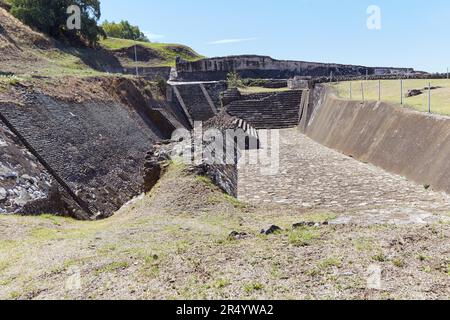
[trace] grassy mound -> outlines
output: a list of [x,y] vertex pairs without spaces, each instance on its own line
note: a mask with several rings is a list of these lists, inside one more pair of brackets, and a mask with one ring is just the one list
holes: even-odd
[[140,47],[148,49],[151,52],[157,57],[154,61],[149,61],[152,65],[159,66],[174,66],[176,57],[180,57],[185,60],[190,61],[195,61],[204,58],[192,49],[186,46],[178,44],[154,43],[134,41],[125,39],[112,38],[108,38],[100,41],[101,44],[105,49],[118,52],[124,49],[130,48],[136,45]]

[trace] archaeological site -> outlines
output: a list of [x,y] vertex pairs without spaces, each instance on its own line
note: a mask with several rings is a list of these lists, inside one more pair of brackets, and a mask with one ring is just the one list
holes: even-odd
[[[41,7],[45,1],[0,0],[0,298],[11,300],[218,300],[373,300],[446,300],[450,298],[450,81],[447,73],[417,71],[421,64],[390,66],[367,59],[367,65],[284,60],[262,55],[240,54],[245,43],[257,43],[259,38],[217,40],[203,46],[213,48],[204,57],[186,45],[159,43],[164,36],[138,31],[126,21],[118,23],[106,21],[122,13],[120,7],[101,0],[102,16],[88,13],[101,10],[92,2],[81,8],[81,29],[71,29],[67,16],[76,20],[78,11],[64,9],[63,25],[44,26],[36,11],[58,9]],[[95,27],[84,34],[86,19],[92,19]],[[221,48],[228,48],[222,57],[212,57]],[[297,57],[303,53],[287,51],[287,56]],[[127,26],[137,35],[126,36]]]

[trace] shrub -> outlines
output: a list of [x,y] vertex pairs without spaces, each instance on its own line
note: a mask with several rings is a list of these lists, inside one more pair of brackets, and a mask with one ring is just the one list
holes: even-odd
[[228,88],[235,88],[244,87],[243,81],[242,80],[237,72],[229,72],[227,76],[227,80]]
[[108,37],[112,37],[117,38],[134,40],[146,42],[149,42],[149,40],[139,28],[138,26],[132,26],[128,21],[124,20],[118,23],[113,22],[109,22],[106,20],[101,26],[105,32]]

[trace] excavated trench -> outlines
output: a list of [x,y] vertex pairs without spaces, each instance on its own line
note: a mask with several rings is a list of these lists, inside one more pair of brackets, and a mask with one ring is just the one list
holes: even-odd
[[[326,86],[318,86],[310,93],[311,100],[302,114],[309,119],[302,119],[300,128],[282,129],[276,145],[280,156],[272,159],[271,166],[277,168],[273,174],[267,174],[266,163],[249,164],[245,159],[258,157],[257,151],[247,151],[239,165],[238,188],[238,199],[252,203],[281,204],[294,207],[311,208],[343,213],[335,223],[356,223],[360,224],[391,223],[401,224],[414,223],[425,223],[447,218],[450,211],[449,182],[450,163],[446,160],[450,151],[450,118],[431,116],[383,103],[338,100]],[[263,151],[270,154],[271,144],[262,144]]]
[[[0,164],[0,213],[36,214],[46,212],[73,216],[80,219],[96,219],[110,216],[129,200],[154,186],[162,173],[161,162],[168,159],[163,146],[176,128],[190,128],[194,121],[210,119],[208,125],[244,130],[261,148],[241,147],[239,161],[233,165],[211,165],[202,171],[226,192],[245,202],[283,205],[302,208],[312,208],[344,213],[335,223],[425,223],[436,220],[440,213],[450,212],[450,198],[443,191],[448,191],[448,162],[444,162],[450,135],[449,119],[433,117],[398,109],[394,106],[338,100],[322,85],[313,90],[251,95],[242,95],[233,90],[224,92],[222,83],[173,85],[169,87],[168,102],[154,100],[143,82],[125,79],[116,79],[106,85],[108,93],[115,98],[110,101],[66,101],[38,92],[27,92],[28,104],[0,103]],[[255,129],[266,129],[275,133],[275,141],[258,140],[268,132]],[[422,157],[415,156],[413,147],[420,150]],[[266,153],[265,163],[261,163],[261,153]],[[415,134],[421,132],[420,140]]]

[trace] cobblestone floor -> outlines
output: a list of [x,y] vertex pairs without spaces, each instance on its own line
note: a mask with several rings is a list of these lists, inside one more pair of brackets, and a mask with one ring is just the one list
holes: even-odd
[[278,174],[268,175],[261,174],[263,165],[254,165],[248,164],[248,157],[256,157],[256,151],[246,151],[239,164],[238,199],[252,203],[282,204],[292,206],[327,210],[340,213],[339,218],[333,223],[355,223],[359,224],[390,223],[402,224],[409,223],[422,223],[433,222],[439,219],[447,219],[450,212],[450,198],[447,194],[425,190],[424,186],[418,185],[400,176],[394,175],[372,165],[363,163],[321,145],[303,135],[296,129],[280,130],[280,157]]

